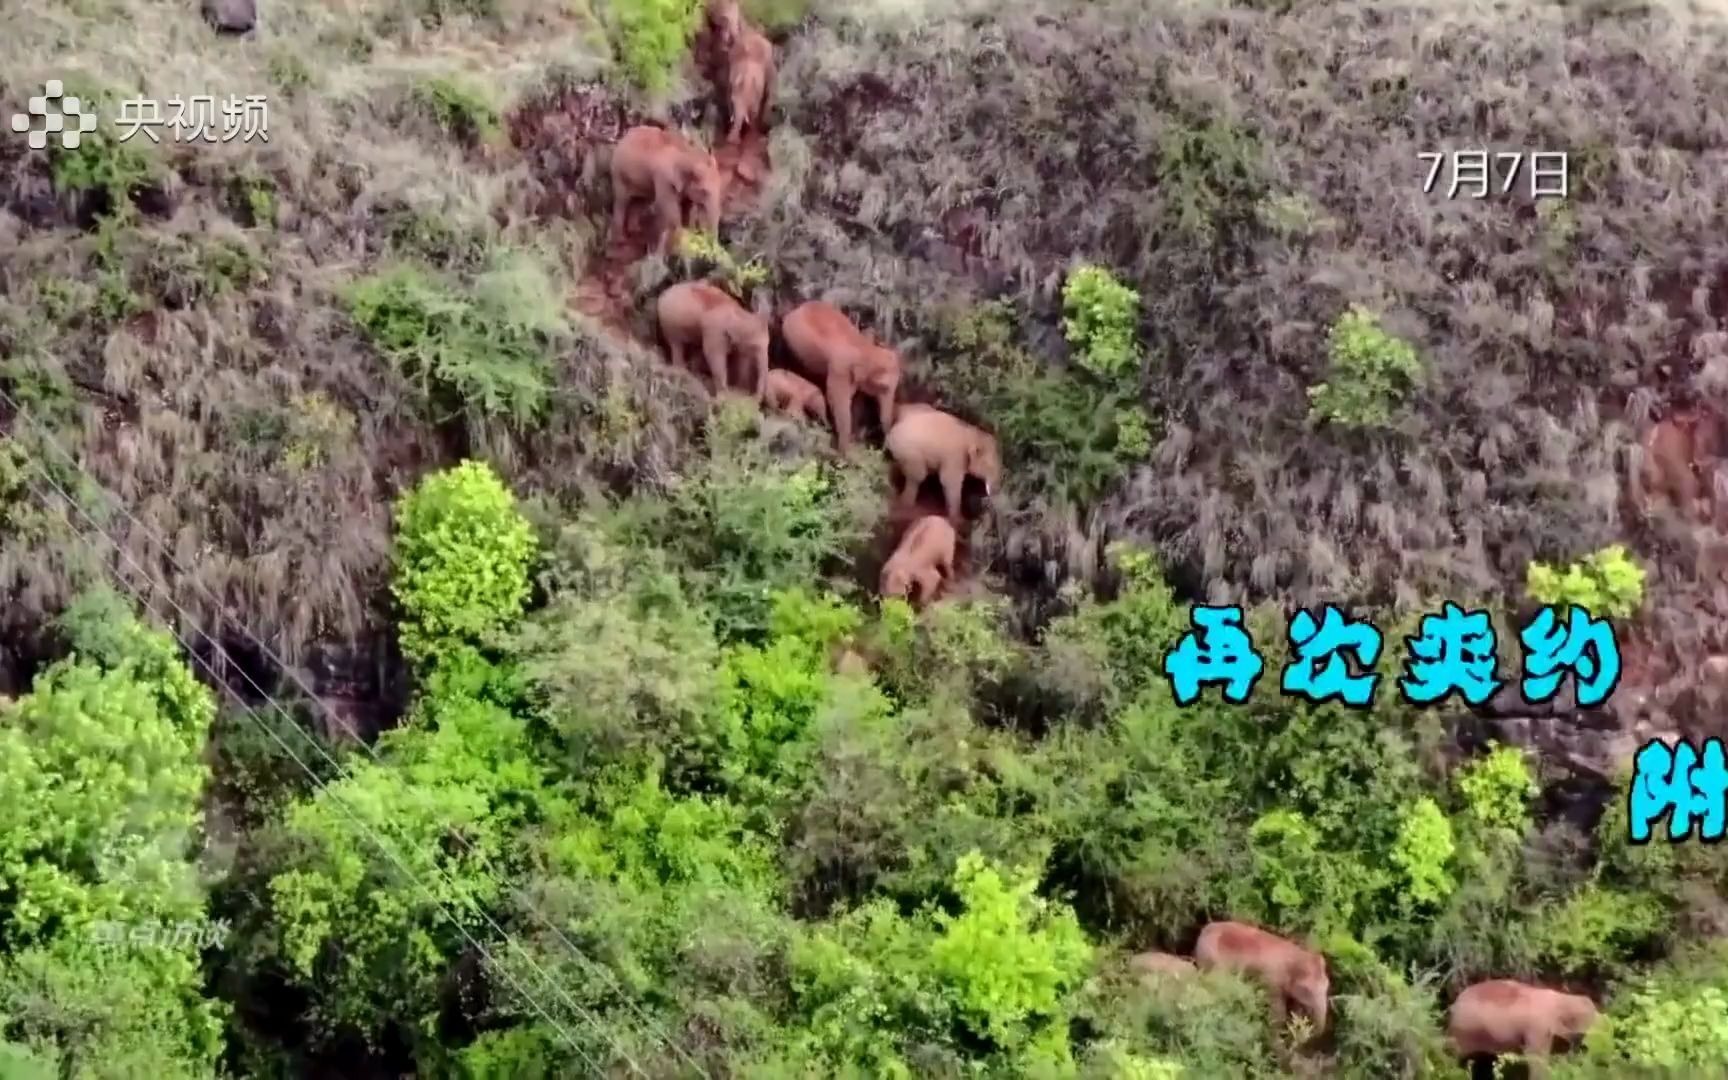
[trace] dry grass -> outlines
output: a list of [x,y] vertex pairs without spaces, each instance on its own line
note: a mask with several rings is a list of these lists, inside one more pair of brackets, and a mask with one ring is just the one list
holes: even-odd
[[[218,613],[204,590],[295,662],[315,644],[363,639],[384,623],[373,609],[389,540],[389,498],[427,466],[469,449],[484,452],[531,487],[561,497],[593,483],[624,487],[663,479],[690,426],[688,389],[584,320],[574,318],[556,371],[562,408],[529,434],[481,422],[458,432],[429,422],[407,382],[361,340],[337,297],[345,283],[378,265],[412,258],[469,281],[501,253],[530,259],[563,291],[572,279],[566,256],[586,247],[581,224],[551,229],[525,212],[534,181],[507,153],[449,138],[413,106],[415,89],[439,78],[482,87],[496,109],[549,78],[591,75],[606,63],[597,22],[584,6],[501,2],[494,18],[451,18],[430,27],[412,16],[435,5],[271,3],[256,39],[216,39],[191,6],[138,3],[34,4],[0,50],[6,112],[48,77],[125,96],[266,93],[270,103],[270,142],[156,149],[160,192],[138,202],[147,213],[105,235],[73,197],[55,198],[46,161],[10,138],[0,147],[1,333],[8,354],[0,373],[9,391],[37,398],[91,471],[173,544],[172,565],[138,526],[114,522],[131,554],[168,580],[179,601],[208,621]],[[60,570],[65,538],[43,525],[10,537],[3,565],[16,623],[57,607],[79,579]],[[210,253],[230,244],[247,254],[244,278],[211,287]],[[102,265],[115,266],[113,292],[134,298],[115,312],[97,286]],[[250,192],[273,209],[274,223],[252,221]]]
[[[1722,324],[1728,313],[1722,234],[1725,43],[1717,13],[1664,8],[1641,18],[1599,17],[1578,6],[1299,4],[1288,15],[1191,3],[1147,19],[1132,4],[1027,5],[981,26],[945,19],[902,33],[819,27],[799,40],[783,67],[790,124],[778,197],[746,232],[748,249],[769,251],[790,295],[826,292],[900,335],[934,342],[928,298],[1010,297],[1022,311],[1035,352],[1056,359],[1060,277],[1079,259],[1112,265],[1148,297],[1142,330],[1153,357],[1144,390],[1164,433],[1152,459],[1089,515],[1064,508],[1058,492],[1018,490],[1027,512],[1007,515],[1002,553],[1046,576],[1089,570],[1104,539],[1126,535],[1154,542],[1194,598],[1282,597],[1299,604],[1338,598],[1414,605],[1436,595],[1515,598],[1528,560],[1581,553],[1624,536],[1658,564],[1650,624],[1716,652],[1725,649],[1719,578],[1693,534],[1662,542],[1646,524],[1621,517],[1627,451],[1653,411],[1720,392]],[[1366,304],[1417,347],[1431,375],[1392,433],[1367,437],[1310,429],[1305,389],[1323,378],[1327,324],[1352,303]],[[1571,152],[1573,194],[1557,217],[1518,198],[1452,202],[1422,194],[1422,150],[1478,147]],[[1233,173],[1224,154],[1173,159],[1170,148],[1198,131],[1203,146],[1247,146],[1253,167]],[[967,358],[925,354],[924,370],[940,398],[943,367]]]

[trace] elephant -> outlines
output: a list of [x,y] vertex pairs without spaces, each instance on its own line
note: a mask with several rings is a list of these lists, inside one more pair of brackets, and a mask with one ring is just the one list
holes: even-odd
[[883,598],[907,598],[909,592],[914,603],[922,605],[933,598],[944,582],[953,580],[957,538],[953,526],[939,515],[927,515],[914,522],[905,532],[891,557],[882,568],[878,591]]
[[1281,1027],[1291,1002],[1300,1007],[1313,1020],[1315,1035],[1326,1029],[1329,1004],[1329,977],[1324,956],[1260,928],[1232,920],[1208,923],[1201,931],[1193,956],[1201,970],[1225,969],[1253,975],[1268,987],[1273,1023]]
[[1156,982],[1172,978],[1181,978],[1193,975],[1198,971],[1195,963],[1187,958],[1159,951],[1145,951],[1132,956],[1128,962],[1130,968],[1140,974],[1143,982]]
[[906,406],[885,439],[885,448],[903,476],[903,486],[899,494],[899,506],[903,511],[915,505],[920,485],[933,470],[941,480],[948,516],[953,523],[961,523],[964,476],[974,475],[983,481],[987,497],[994,494],[1001,472],[998,446],[995,437],[945,412],[926,406]]
[[1650,513],[1651,496],[1664,498],[1673,504],[1677,512],[1689,518],[1707,519],[1714,506],[1716,465],[1728,447],[1728,425],[1712,410],[1690,416],[1682,415],[1658,421],[1640,443],[1641,456],[1632,474],[1633,501],[1641,513]]
[[770,370],[767,376],[766,403],[777,410],[794,417],[805,416],[819,424],[827,420],[827,406],[820,388],[792,371],[777,368]]
[[852,405],[854,394],[861,391],[875,398],[884,432],[890,430],[894,422],[894,404],[903,368],[899,355],[859,330],[838,308],[821,301],[808,301],[788,313],[780,326],[789,351],[807,376],[824,387],[840,453],[844,454],[850,449],[852,436]]
[[693,145],[674,131],[643,124],[627,130],[614,147],[610,168],[613,192],[612,236],[622,236],[630,203],[641,198],[652,198],[655,204],[657,245],[662,252],[671,252],[678,230],[690,224],[685,212],[686,203],[695,205],[698,224],[711,233],[718,234],[723,183],[717,163],[710,153]]
[[729,56],[744,28],[744,21],[738,0],[707,0],[705,12],[706,21],[720,56]]
[[1458,1056],[1466,1060],[1484,1054],[1522,1053],[1539,1063],[1553,1051],[1555,1039],[1580,1039],[1598,1020],[1600,1013],[1591,998],[1507,979],[1474,983],[1459,994],[1448,1011],[1448,1037]]
[[767,38],[752,28],[745,27],[728,54],[727,76],[729,88],[730,129],[726,140],[731,143],[738,142],[747,126],[760,130],[765,126],[775,69],[774,48]]
[[771,336],[767,320],[743,307],[725,291],[702,280],[677,284],[662,292],[655,303],[658,323],[674,365],[682,369],[686,365],[685,350],[700,347],[716,395],[729,385],[731,372],[730,361],[734,354],[741,354],[754,367],[753,392],[758,402],[767,399],[768,359]]

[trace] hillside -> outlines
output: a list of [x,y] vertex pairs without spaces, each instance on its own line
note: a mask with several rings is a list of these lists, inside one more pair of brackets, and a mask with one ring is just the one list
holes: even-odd
[[[251,34],[215,34],[192,3],[24,0],[0,46],[0,105],[9,116],[54,78],[103,116],[76,150],[0,134],[0,1076],[1462,1076],[1443,1044],[1446,1005],[1474,981],[1513,977],[1591,995],[1606,1019],[1555,1076],[1712,1075],[1728,1069],[1728,856],[1720,845],[1628,843],[1632,754],[1650,738],[1727,736],[1728,407],[1728,25],[1703,4],[1303,2],[745,0],[777,51],[769,130],[723,146],[710,35],[690,0],[264,0]],[[1004,476],[990,498],[968,483],[957,583],[921,610],[875,594],[901,530],[879,429],[843,459],[826,428],[721,399],[664,359],[652,312],[668,285],[702,276],[774,322],[808,300],[828,301],[903,358],[900,403],[932,404],[996,435]],[[726,187],[719,238],[649,255],[646,213],[609,235],[611,144],[643,122],[713,145]],[[1215,919],[1252,921],[1325,954],[1333,1009],[1319,1037],[1267,1023],[1258,989],[1225,973],[1145,986],[1126,961],[1143,949],[1188,954]],[[1519,698],[1519,628],[1556,600],[1613,615],[1624,670],[1600,707]],[[1335,603],[1385,632],[1374,706],[1310,705],[1279,693],[1287,614]],[[1505,689],[1478,707],[1401,701],[1405,636],[1445,601],[1492,613]],[[1162,665],[1198,604],[1243,604],[1267,671],[1246,704],[1176,704]],[[120,138],[123,100],[265,95],[269,141]],[[1524,171],[1479,200],[1425,189],[1426,153],[1519,154]],[[1529,155],[1566,153],[1566,197],[1532,197]]]

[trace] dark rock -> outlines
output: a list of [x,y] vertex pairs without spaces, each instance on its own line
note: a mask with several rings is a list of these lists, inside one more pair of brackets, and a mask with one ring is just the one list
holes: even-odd
[[257,0],[202,0],[202,12],[205,19],[213,28],[222,33],[243,34],[254,29],[257,19]]

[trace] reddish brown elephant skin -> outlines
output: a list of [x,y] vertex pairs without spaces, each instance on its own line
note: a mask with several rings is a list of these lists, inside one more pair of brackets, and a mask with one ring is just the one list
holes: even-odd
[[787,314],[780,325],[786,345],[804,374],[824,389],[840,453],[845,454],[852,446],[852,403],[854,395],[861,392],[875,399],[884,431],[890,430],[894,421],[895,400],[903,368],[899,355],[861,332],[842,311],[820,300],[804,303]]

